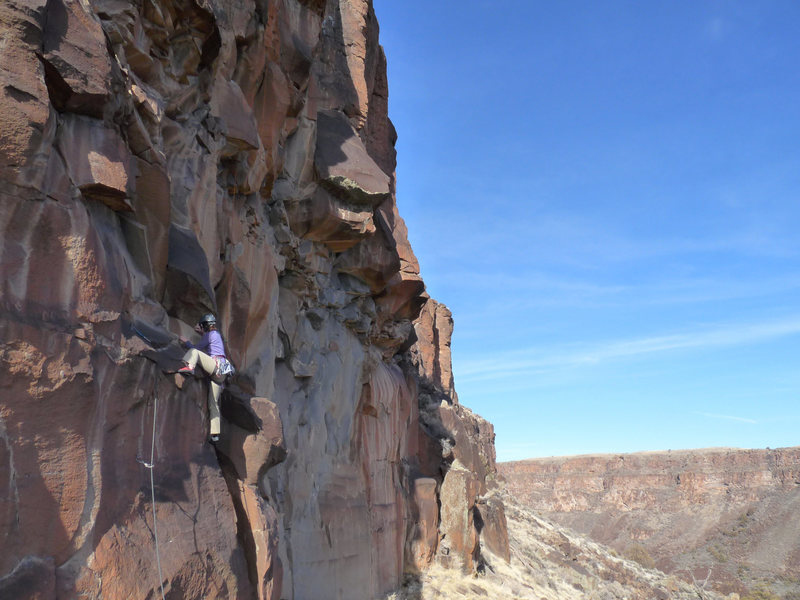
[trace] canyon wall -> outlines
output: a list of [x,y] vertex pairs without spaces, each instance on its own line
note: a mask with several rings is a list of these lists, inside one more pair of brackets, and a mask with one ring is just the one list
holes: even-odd
[[[493,427],[458,403],[450,367],[451,314],[427,295],[395,201],[395,132],[388,115],[386,63],[371,2],[367,0],[5,0],[0,6],[0,516],[0,598],[375,598],[436,562],[469,570],[509,557],[503,504],[495,492]],[[222,394],[223,437],[216,446],[208,444],[207,381],[175,374],[183,352],[178,337],[192,338],[192,327],[205,312],[215,312],[237,373]]]
[[680,575],[689,581],[709,578],[720,591],[742,593],[760,584],[769,584],[782,595],[800,593],[800,461],[800,447],[771,450],[717,449],[535,459],[501,464],[498,468],[507,482],[509,494],[529,508],[622,553],[652,560],[659,569]]

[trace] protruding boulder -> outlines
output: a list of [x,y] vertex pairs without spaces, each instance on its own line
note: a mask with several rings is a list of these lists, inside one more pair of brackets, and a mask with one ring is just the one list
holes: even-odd
[[88,12],[82,3],[77,0],[47,0],[43,46],[43,57],[46,81],[50,98],[57,110],[84,114],[96,117],[101,117],[110,92],[111,65],[102,28],[95,16]]
[[132,185],[131,168],[132,158],[125,143],[117,131],[109,128],[101,120],[75,115],[63,115],[57,135],[57,147],[66,161],[67,171],[73,184],[79,188],[84,198],[102,202],[114,210],[132,210],[130,199]]
[[408,319],[402,319],[398,320],[383,320],[378,327],[372,329],[370,339],[378,347],[379,347],[384,358],[388,360],[400,352],[407,350],[416,340],[413,324]]
[[344,113],[338,111],[322,110],[317,113],[317,139],[314,160],[317,171],[324,185],[333,193],[342,196],[355,203],[377,206],[390,195],[390,179],[369,155],[363,143]]
[[375,232],[372,210],[361,206],[348,206],[320,186],[311,197],[290,203],[287,209],[290,227],[298,235],[307,239],[324,242],[333,252],[343,252]]

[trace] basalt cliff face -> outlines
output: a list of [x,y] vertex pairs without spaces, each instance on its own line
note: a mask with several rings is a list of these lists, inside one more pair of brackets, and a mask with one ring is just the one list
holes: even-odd
[[[427,296],[395,202],[395,132],[388,117],[386,67],[373,8],[368,0],[4,0],[0,5],[0,524],[0,598],[306,598],[377,598],[435,562],[470,570],[483,562],[485,549],[506,560],[509,551],[502,500],[493,492],[495,470],[492,426],[457,403],[450,366],[451,314]],[[216,312],[237,373],[222,395],[223,437],[216,447],[207,443],[206,381],[173,374],[183,354],[177,337],[191,337],[193,324],[206,312]]]
[[709,581],[718,591],[744,593],[762,585],[781,597],[796,598],[800,590],[800,447],[771,450],[716,449],[538,459],[499,464],[510,495],[526,506],[556,522],[646,562],[652,560],[659,569],[691,581]]

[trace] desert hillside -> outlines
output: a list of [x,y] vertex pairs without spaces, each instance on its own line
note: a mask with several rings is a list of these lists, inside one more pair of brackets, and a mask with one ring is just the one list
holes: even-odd
[[673,575],[669,575],[622,556],[617,552],[539,515],[505,495],[504,500],[508,522],[511,554],[509,563],[487,552],[486,562],[477,574],[465,574],[435,566],[420,576],[409,578],[401,591],[390,596],[385,600],[471,600],[483,598],[531,600],[720,600],[727,597],[714,591],[712,582],[703,579],[687,582]]
[[618,553],[650,557],[657,568],[690,581],[708,575],[719,591],[745,594],[754,589],[770,590],[782,598],[800,598],[800,519],[796,518],[800,507],[800,447],[770,450],[713,449],[625,454],[543,458],[500,464],[499,469],[507,481],[509,494],[518,502],[548,518],[615,549]]

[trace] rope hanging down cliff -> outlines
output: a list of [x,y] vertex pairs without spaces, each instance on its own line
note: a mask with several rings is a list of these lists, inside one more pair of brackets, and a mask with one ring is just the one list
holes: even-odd
[[158,397],[157,389],[158,381],[158,377],[154,377],[153,397],[154,401],[153,406],[153,428],[152,432],[150,461],[146,462],[140,459],[137,459],[143,466],[149,470],[150,477],[151,497],[151,502],[153,521],[153,530],[156,560],[161,594],[162,600],[165,600],[165,594],[164,590],[157,529],[154,483],[154,459],[156,432]]

